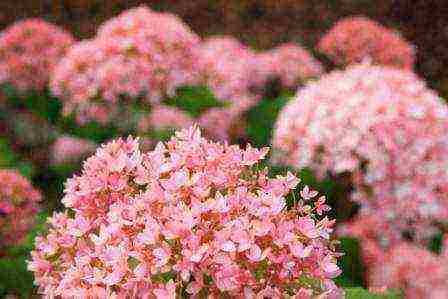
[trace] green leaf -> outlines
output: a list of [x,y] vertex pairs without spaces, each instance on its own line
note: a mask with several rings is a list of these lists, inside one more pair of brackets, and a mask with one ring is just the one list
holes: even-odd
[[278,97],[279,98],[271,99],[265,98],[256,106],[251,109],[247,114],[247,127],[246,131],[249,137],[250,141],[253,145],[258,147],[267,146],[271,144],[272,131],[279,112],[285,105],[289,100],[292,95],[289,93],[285,92]]
[[213,94],[208,88],[204,87],[196,87],[186,86],[188,87],[183,87],[177,90],[176,96],[168,99],[164,100],[164,103],[170,106],[173,106],[185,111],[193,117],[198,117],[201,113],[210,108],[217,107],[223,107],[226,105],[216,99]]
[[376,294],[370,293],[366,290],[360,287],[355,287],[351,288],[346,288],[344,289],[346,293],[346,299],[397,299],[404,298],[398,293],[400,292],[393,291],[389,291],[384,294]]

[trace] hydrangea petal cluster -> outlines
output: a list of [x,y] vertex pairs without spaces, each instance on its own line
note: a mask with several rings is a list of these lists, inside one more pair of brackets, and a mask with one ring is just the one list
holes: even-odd
[[52,146],[50,152],[50,164],[61,164],[79,162],[79,161],[95,151],[97,146],[94,142],[84,139],[68,136],[70,135],[63,135],[58,137],[55,142]]
[[39,209],[39,202],[41,199],[41,195],[31,184],[28,180],[15,170],[5,169],[0,169],[0,247],[12,245],[17,245],[22,242],[25,236],[35,223],[35,217]]
[[36,248],[27,267],[35,273],[35,281],[44,297],[147,298],[176,298],[182,292],[195,296],[208,296],[215,299],[222,295],[250,298],[282,298],[288,294],[306,298],[319,294],[324,298],[340,298],[343,294],[331,280],[341,272],[336,263],[337,255],[329,239],[334,222],[325,217],[318,217],[310,201],[316,194],[304,188],[303,197],[292,209],[287,209],[285,196],[297,187],[298,179],[290,173],[285,177],[267,178],[267,170],[256,170],[256,164],[267,154],[267,149],[258,150],[248,146],[244,151],[238,147],[206,141],[196,127],[178,132],[167,144],[159,143],[153,152],[141,153],[136,139],[119,139],[101,147],[96,154],[85,162],[83,172],[67,182],[63,204],[73,212],[58,213],[49,219],[51,227],[47,236],[36,238]]
[[416,246],[406,242],[404,242],[395,246],[388,251],[381,260],[371,266],[370,274],[368,278],[371,289],[401,289],[404,293],[404,297],[412,299],[427,298],[431,298],[440,299],[448,297],[448,257],[444,255],[437,255],[420,246]]
[[144,99],[149,102],[158,103],[163,96],[173,95],[179,86],[196,83],[199,77],[195,64],[197,60],[196,49],[199,45],[200,40],[181,20],[170,14],[153,12],[148,8],[143,6],[125,12],[102,25],[95,39],[76,44],[58,65],[52,75],[51,86],[52,92],[64,101],[64,110],[66,114],[73,112],[78,116],[78,121],[82,122],[93,119],[103,123],[108,120],[113,119],[125,99]]
[[122,13],[118,16],[104,23],[98,30],[98,37],[128,40],[133,40],[136,47],[148,60],[151,65],[153,80],[159,84],[156,86],[151,86],[149,98],[153,101],[158,101],[162,95],[173,95],[177,87],[185,85],[197,83],[199,79],[197,65],[198,58],[197,49],[200,44],[200,38],[180,18],[173,14],[167,13],[154,12],[146,6],[141,6],[136,8],[130,9]]
[[404,229],[410,226],[417,232],[433,219],[442,219],[448,217],[448,204],[446,196],[448,177],[448,109],[441,99],[432,91],[413,73],[392,68],[366,65],[353,66],[342,72],[338,71],[325,75],[317,82],[310,83],[298,92],[296,99],[288,104],[281,113],[277,121],[273,141],[274,147],[278,149],[278,161],[300,168],[309,167],[322,177],[327,171],[334,174],[351,173],[355,190],[351,199],[360,203],[364,213],[369,214],[374,213]]
[[19,21],[8,27],[0,33],[0,82],[11,84],[20,91],[41,90],[45,88],[48,82],[50,73],[69,47],[74,43],[73,37],[68,33],[56,26],[39,19],[25,19],[27,20]]
[[241,97],[246,98],[250,91],[254,53],[247,47],[234,38],[227,36],[216,36],[208,39],[203,42],[198,52],[200,59],[198,62],[203,81],[212,91],[219,100],[225,101],[238,102]]
[[193,123],[193,119],[183,111],[177,108],[164,105],[158,105],[151,108],[151,112],[148,117],[145,117],[140,120],[138,126],[138,130],[141,132],[146,132],[152,129],[158,130],[173,129],[181,129],[190,127]]
[[374,21],[364,17],[349,17],[337,22],[323,37],[319,42],[318,46],[319,50],[330,58],[335,63],[339,65],[345,65],[361,62],[367,58],[376,64],[396,67],[403,69],[413,69],[415,62],[415,47],[403,38],[399,33],[389,29]]
[[308,79],[320,76],[323,71],[323,67],[320,62],[313,57],[307,50],[293,43],[285,43],[271,50],[256,54],[254,61],[254,65],[253,84],[257,86],[266,84],[268,80],[279,78],[284,87],[294,88]]
[[143,55],[133,53],[133,48],[138,44],[120,39],[96,39],[85,41],[75,44],[58,65],[52,75],[51,82],[51,91],[64,102],[64,113],[68,115],[74,113],[79,123],[83,123],[90,120],[95,120],[101,123],[105,123],[116,118],[120,110],[120,105],[126,105],[129,99],[134,100],[145,96],[150,89],[158,90],[162,83],[152,74],[153,69]]
[[220,107],[209,109],[199,117],[197,121],[201,128],[203,128],[206,135],[216,140],[225,141],[229,140],[233,137],[237,136],[241,136],[245,134],[244,129],[244,113],[257,103],[256,97],[245,95],[247,96],[241,96],[239,101],[234,103],[229,107]]
[[255,97],[249,96],[241,97],[241,100],[232,104],[228,107],[216,107],[207,109],[195,118],[190,116],[185,112],[178,108],[161,104],[152,107],[149,115],[141,118],[138,124],[138,132],[143,135],[152,130],[181,129],[190,127],[194,123],[198,123],[203,130],[204,135],[214,140],[223,141],[228,141],[237,136],[242,136],[245,134],[244,129],[244,113],[256,103]]

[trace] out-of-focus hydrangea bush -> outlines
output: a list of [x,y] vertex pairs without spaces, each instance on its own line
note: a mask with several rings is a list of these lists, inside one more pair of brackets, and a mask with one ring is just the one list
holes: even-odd
[[4,246],[7,246],[20,244],[24,239],[27,233],[32,229],[35,222],[35,217],[39,210],[39,203],[42,198],[40,192],[34,188],[28,180],[15,170],[7,169],[0,169],[0,252]]
[[7,83],[11,84],[20,91],[25,92],[31,90],[41,90],[45,88],[48,82],[50,73],[52,72],[61,57],[64,56],[69,47],[74,43],[73,37],[62,29],[55,25],[51,24],[39,19],[29,19],[17,22],[4,30],[0,35],[0,83]]
[[[445,95],[444,79],[434,80],[434,72],[443,76],[443,55],[431,57],[427,50],[443,54],[443,42],[431,47],[428,40],[437,40],[438,32],[417,38],[402,3],[322,1],[147,1],[143,4],[113,0],[98,4],[94,1],[64,1],[63,5],[51,3],[52,13],[8,23],[0,34],[0,296],[59,298],[216,298],[221,297],[256,298],[447,298],[447,198],[447,105],[439,95]],[[45,11],[45,2],[32,13]],[[5,13],[0,16],[0,24],[10,17]]]

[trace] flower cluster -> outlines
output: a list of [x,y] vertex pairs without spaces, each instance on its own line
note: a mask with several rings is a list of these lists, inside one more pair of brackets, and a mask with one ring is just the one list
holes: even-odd
[[50,164],[61,164],[78,162],[84,158],[91,153],[95,152],[96,146],[94,142],[84,139],[73,137],[66,135],[64,135],[57,138],[57,139],[50,149]]
[[152,103],[158,103],[163,96],[173,95],[179,86],[196,83],[199,77],[195,67],[197,59],[196,50],[199,45],[200,40],[183,22],[173,15],[165,13],[157,13],[143,6],[125,12],[101,26],[95,39],[81,42],[72,47],[69,52],[58,65],[52,75],[51,82],[51,89],[53,93],[64,101],[64,110],[66,114],[73,112],[78,116],[78,121],[82,122],[92,119],[104,123],[111,119],[117,112],[125,99],[129,98],[134,100],[140,98]]
[[198,120],[198,124],[203,128],[206,135],[216,140],[226,141],[236,136],[242,136],[245,134],[244,113],[257,102],[254,97],[245,95],[241,97],[239,102],[234,103],[229,107],[219,107],[210,109],[201,115]]
[[12,245],[16,245],[22,242],[27,232],[31,229],[35,222],[34,218],[39,209],[38,203],[41,199],[40,193],[32,186],[30,182],[16,171],[7,169],[0,169],[0,247]]
[[67,181],[63,202],[70,210],[65,213],[57,213],[49,220],[51,227],[46,237],[38,237],[28,268],[35,273],[35,281],[44,297],[147,298],[175,298],[182,292],[193,295],[215,298],[222,294],[232,296],[282,298],[286,294],[307,298],[319,294],[326,298],[340,298],[342,293],[331,280],[341,272],[335,262],[338,255],[329,239],[334,223],[327,218],[318,217],[326,207],[322,197],[315,206],[310,201],[317,195],[306,187],[301,193],[303,198],[290,209],[286,207],[286,196],[298,185],[298,179],[290,173],[285,177],[267,178],[267,170],[257,170],[255,166],[267,154],[267,149],[258,150],[248,146],[244,151],[238,147],[206,141],[196,127],[178,132],[167,144],[159,143],[153,152],[141,153],[136,139],[117,140],[103,146],[85,162],[82,174]]
[[398,67],[404,69],[413,69],[415,61],[415,47],[405,40],[396,32],[389,29],[374,21],[364,17],[350,17],[342,20],[337,23],[324,36],[320,41],[318,45],[319,50],[325,54],[337,64],[342,65],[347,65],[353,63],[358,63],[366,59],[370,60],[375,64]]
[[124,12],[117,17],[106,22],[99,28],[97,36],[100,37],[117,39],[127,41],[135,45],[129,50],[136,55],[140,53],[147,58],[151,71],[151,80],[148,90],[150,100],[157,102],[161,96],[167,95],[173,95],[176,89],[181,86],[196,83],[198,82],[197,55],[197,50],[200,44],[200,38],[179,18],[174,14],[151,11],[147,6],[141,6]]
[[395,239],[394,231],[413,231],[415,240],[424,240],[432,230],[429,226],[433,220],[446,218],[448,214],[447,188],[448,176],[448,109],[441,99],[432,91],[413,73],[392,68],[375,66],[365,64],[353,66],[342,72],[337,71],[323,76],[320,81],[311,83],[298,92],[296,100],[289,103],[281,113],[276,124],[273,143],[278,150],[276,160],[299,168],[309,167],[315,170],[321,178],[327,171],[334,174],[351,173],[355,190],[352,195],[352,199],[360,204],[363,217],[373,214],[389,223],[388,230],[381,231],[382,236],[390,241]]
[[300,84],[311,78],[320,76],[323,72],[323,68],[319,61],[314,58],[308,51],[298,45],[291,43],[285,43],[271,50],[259,53],[255,56],[253,69],[253,84],[257,86],[265,85],[268,80],[279,78],[284,87],[295,88]]
[[39,19],[28,19],[26,20],[17,22],[4,30],[0,36],[0,82],[11,84],[20,91],[41,90],[45,88],[49,78],[50,73],[69,47],[74,43],[73,37],[68,33],[56,26]]
[[444,255],[437,255],[423,248],[404,242],[393,247],[384,255],[383,259],[374,264],[370,265],[371,267],[368,279],[371,289],[375,289],[380,290],[389,288],[392,289],[402,289],[404,292],[404,297],[412,299],[427,298],[441,299],[448,298],[448,256]]
[[204,135],[214,140],[224,141],[228,141],[245,134],[244,118],[244,114],[249,108],[255,104],[255,98],[250,97],[242,97],[240,101],[232,104],[228,107],[218,107],[208,108],[195,118],[178,108],[172,106],[168,106],[163,103],[152,107],[149,115],[140,118],[137,128],[138,133],[144,135],[152,130],[161,131],[172,129],[181,129],[190,127],[194,123],[198,123],[203,130]]
[[204,41],[198,51],[200,59],[198,62],[202,80],[212,91],[219,100],[225,101],[238,102],[247,98],[247,95],[250,94],[250,89],[254,57],[254,53],[247,47],[232,37],[223,36],[221,37],[212,37]]
[[157,130],[170,129],[179,129],[186,128],[190,127],[193,123],[193,119],[186,113],[176,107],[172,107],[164,105],[159,105],[151,108],[151,113],[148,118],[144,118],[140,121],[139,125],[139,129],[143,131],[148,131],[151,127]]

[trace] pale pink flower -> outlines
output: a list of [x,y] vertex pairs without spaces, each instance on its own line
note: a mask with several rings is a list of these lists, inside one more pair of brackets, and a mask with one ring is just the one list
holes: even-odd
[[296,88],[300,83],[304,83],[306,80],[320,76],[323,72],[323,68],[319,61],[312,56],[308,51],[298,45],[291,43],[285,43],[273,49],[256,54],[253,63],[253,71],[252,80],[253,84],[257,86],[266,84],[268,80],[271,80],[276,78],[280,79],[283,87]]
[[0,247],[20,244],[24,239],[26,235],[35,223],[35,217],[39,210],[39,203],[41,200],[41,193],[35,189],[28,180],[15,170],[4,169],[0,169]]
[[309,84],[298,92],[296,99],[288,103],[280,114],[275,127],[273,142],[275,148],[274,161],[299,168],[311,167],[321,179],[327,172],[337,175],[347,172],[351,174],[354,190],[350,198],[361,204],[361,215],[377,217],[388,223],[388,230],[378,230],[384,239],[394,240],[404,232],[411,230],[415,235],[416,240],[426,240],[435,232],[431,222],[438,219],[445,219],[448,215],[447,193],[448,173],[445,168],[448,162],[448,108],[437,94],[425,86],[424,82],[411,72],[385,67],[363,64],[350,67],[345,71],[336,71],[323,76],[320,80]]
[[138,125],[138,130],[141,132],[147,132],[151,130],[181,129],[190,127],[193,123],[193,119],[184,112],[176,107],[172,107],[164,105],[158,105],[151,108],[151,112],[148,117],[143,117],[140,121]]
[[69,136],[67,135],[59,136],[52,146],[50,152],[50,163],[55,164],[73,163],[78,162],[84,158],[88,155],[93,153],[96,149],[96,145],[94,142],[87,140]]
[[[182,21],[172,14],[154,12],[145,6],[141,6],[124,12],[103,24],[94,39],[83,41],[74,45],[52,73],[50,86],[53,93],[64,101],[64,111],[66,115],[74,112],[79,122],[94,120],[104,123],[111,120],[117,119],[121,108],[128,104],[129,100],[141,100],[151,103],[158,103],[165,97],[174,95],[178,87],[199,83],[199,72],[196,68],[198,59],[197,52],[200,42],[199,37],[190,30]],[[97,116],[96,112],[100,108],[104,110]]]
[[49,79],[49,75],[55,66],[68,49],[74,42],[73,37],[62,29],[50,23],[45,22],[44,20],[31,18],[19,21],[6,28],[0,35],[0,82],[11,84],[20,91],[41,90],[45,88]]
[[347,65],[353,63],[359,63],[366,59],[370,60],[375,64],[390,66],[406,69],[413,69],[415,62],[415,47],[403,38],[399,33],[387,28],[376,22],[365,17],[348,17],[337,22],[323,37],[319,42],[318,46],[319,50],[325,54],[337,64],[342,65]]
[[249,48],[242,44],[236,39],[226,36],[215,36],[204,41],[199,49],[199,59],[198,64],[204,84],[209,87],[214,94],[216,98],[222,101],[235,102],[239,101],[240,97],[250,93],[249,89],[251,84],[253,58],[254,54]]
[[[325,294],[339,290],[331,280],[341,272],[334,262],[338,255],[321,231],[331,232],[333,222],[314,221],[317,216],[311,212],[303,213],[300,204],[287,209],[285,196],[296,188],[299,180],[291,174],[269,179],[266,170],[260,171],[253,167],[267,155],[267,149],[256,149],[249,146],[243,151],[238,146],[211,142],[202,137],[197,127],[179,131],[169,142],[158,144],[153,152],[141,152],[136,139],[117,140],[102,146],[97,153],[85,162],[82,173],[67,181],[63,203],[72,213],[56,214],[50,220],[50,228],[46,236],[36,238],[36,250],[32,252],[28,268],[35,274],[35,282],[44,298],[55,296],[63,298],[96,296],[100,298],[142,297],[173,298],[182,291],[197,295],[203,291],[216,298],[226,291],[228,296],[235,297],[251,294],[273,298],[281,298],[289,292],[285,287],[314,295]],[[302,285],[297,281],[303,275],[317,282],[314,286]],[[304,247],[301,254],[297,244]],[[257,279],[254,274],[262,275],[262,279]]]

